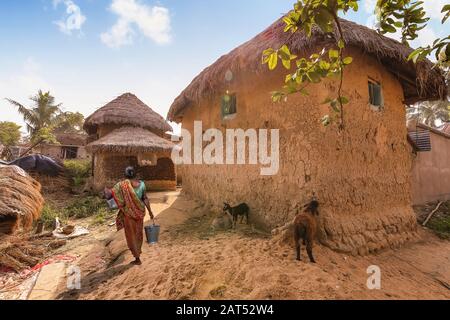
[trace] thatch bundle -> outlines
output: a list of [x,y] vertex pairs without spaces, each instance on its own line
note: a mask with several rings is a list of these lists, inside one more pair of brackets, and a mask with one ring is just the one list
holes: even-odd
[[8,166],[0,165],[0,234],[9,234],[13,233],[20,227],[25,229],[29,229],[34,221],[39,218],[44,204],[44,200],[41,194],[41,185],[24,171],[16,166]]
[[[168,114],[168,121],[181,121],[184,109],[206,97],[212,97],[217,91],[225,92],[228,83],[224,80],[226,73],[231,71],[234,76],[234,81],[239,73],[244,71],[259,74],[267,72],[267,66],[261,64],[262,53],[265,49],[272,48],[277,49],[284,44],[288,45],[292,52],[301,56],[318,47],[331,46],[335,43],[333,36],[326,35],[316,28],[309,39],[302,31],[294,34],[284,31],[285,23],[280,19],[259,35],[235,49],[228,54],[223,56],[197,76],[187,88],[177,97],[172,105]],[[408,104],[423,100],[436,100],[444,98],[447,92],[443,75],[430,61],[425,61],[415,64],[406,60],[412,49],[390,38],[380,35],[376,31],[341,18],[342,27],[347,47],[355,47],[376,58],[391,72],[397,77],[403,86],[405,101]]]
[[105,125],[125,125],[145,128],[161,135],[172,130],[171,126],[166,122],[164,118],[155,112],[133,94],[129,93],[125,93],[107,104],[98,110],[86,119],[84,126],[84,129],[90,134],[96,133],[98,126]]
[[52,250],[56,249],[66,244],[66,240],[62,240],[54,239],[51,235],[47,237],[43,236],[31,237],[25,238],[23,237],[9,236],[4,235],[0,237],[0,266],[6,267],[18,272],[30,267],[34,267],[39,263],[43,261],[46,257],[50,255]]
[[103,137],[87,146],[87,150],[92,153],[101,152],[126,153],[136,153],[159,152],[170,152],[174,146],[171,142],[157,135],[152,132],[142,128],[132,127],[127,126],[115,130]]

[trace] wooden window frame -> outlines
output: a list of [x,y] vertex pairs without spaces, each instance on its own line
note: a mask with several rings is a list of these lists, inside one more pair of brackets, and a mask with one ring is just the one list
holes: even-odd
[[[384,107],[384,101],[383,88],[381,82],[378,81],[371,78],[369,78],[368,81],[369,101],[369,105],[374,109],[378,111],[381,111]],[[380,91],[379,93],[380,97],[380,104],[376,104],[372,103],[375,97],[374,98],[374,93],[371,86],[378,86]]]

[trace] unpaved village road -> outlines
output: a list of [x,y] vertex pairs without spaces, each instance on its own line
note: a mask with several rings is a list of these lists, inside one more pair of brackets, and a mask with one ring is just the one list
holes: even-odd
[[[126,247],[124,236],[121,232],[113,234],[109,240],[100,242],[81,259],[79,265],[83,272],[81,290],[68,291],[63,285],[59,290],[58,299],[450,299],[450,242],[441,240],[424,230],[420,230],[420,239],[398,250],[389,250],[376,255],[364,257],[353,257],[337,253],[321,246],[316,246],[315,253],[318,265],[295,261],[293,249],[288,246],[280,244],[246,226],[239,226],[236,232],[213,233],[208,226],[214,216],[209,209],[176,193],[152,195],[152,206],[163,228],[159,244],[155,246],[144,245],[142,259],[144,265],[136,267],[129,264],[132,258]],[[381,290],[368,290],[367,285],[367,268],[373,264],[381,268]]]

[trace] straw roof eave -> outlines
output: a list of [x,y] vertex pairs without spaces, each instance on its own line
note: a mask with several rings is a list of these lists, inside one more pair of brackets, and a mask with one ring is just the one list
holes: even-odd
[[123,127],[113,131],[107,135],[87,145],[86,150],[91,153],[107,152],[108,153],[139,153],[162,152],[171,152],[174,146],[172,142],[165,139],[143,128],[131,127]]
[[[267,67],[261,64],[262,51],[270,47],[277,48],[284,44],[288,45],[293,53],[301,55],[302,52],[307,52],[320,46],[333,45],[335,39],[315,29],[312,37],[308,38],[304,33],[300,32],[293,34],[283,32],[284,22],[280,19],[259,35],[223,56],[197,76],[185,90],[174,100],[167,117],[169,121],[181,122],[184,110],[206,97],[211,97],[217,92],[225,89],[223,80],[226,72],[231,71],[235,76],[244,70],[257,74],[268,72]],[[406,59],[412,51],[412,49],[390,38],[380,35],[376,31],[349,21],[341,19],[342,28],[344,33],[347,47],[353,47],[373,56],[378,60],[393,74],[398,78],[402,85],[406,104],[411,104],[419,101],[430,100],[438,100],[444,98],[447,94],[447,88],[442,73],[428,60],[420,62],[416,65]]]

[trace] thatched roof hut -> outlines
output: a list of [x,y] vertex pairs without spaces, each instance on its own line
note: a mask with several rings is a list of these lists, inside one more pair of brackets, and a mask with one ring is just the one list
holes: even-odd
[[83,132],[84,133],[72,132],[74,133],[60,132],[62,133],[57,132],[55,135],[56,139],[60,145],[65,146],[85,146],[86,144],[87,138],[88,136]]
[[[314,30],[312,35],[309,39],[302,31],[294,34],[284,31],[285,23],[280,19],[257,36],[223,56],[197,76],[187,88],[177,97],[172,105],[168,114],[168,121],[181,121],[184,109],[203,98],[216,92],[225,91],[227,84],[224,80],[225,73],[231,71],[233,75],[243,70],[257,74],[267,71],[267,66],[261,63],[262,52],[269,48],[278,48],[286,43],[293,53],[301,55],[302,52],[309,52],[317,46],[326,46],[335,44],[335,40],[317,29]],[[365,53],[375,57],[398,78],[402,85],[406,104],[410,104],[424,100],[436,100],[444,98],[447,93],[444,77],[437,68],[433,68],[433,64],[429,61],[420,62],[416,65],[406,60],[412,49],[390,38],[381,35],[371,29],[346,20],[340,19],[347,47],[357,47]]]
[[14,166],[8,166],[0,165],[0,234],[11,234],[21,227],[25,229],[29,229],[34,221],[38,219],[44,204],[44,200],[40,192],[41,186],[37,181],[32,178],[24,171],[18,167]]
[[[324,100],[336,97],[339,86],[337,79],[328,79],[307,86],[308,96],[297,92],[280,103],[273,103],[269,93],[283,88],[286,71],[282,66],[271,72],[261,61],[263,50],[270,48],[277,49],[286,43],[298,57],[308,57],[322,49],[336,46],[333,37],[314,29],[311,39],[300,32],[293,34],[284,32],[284,22],[280,19],[259,35],[235,49],[201,72],[175,100],[168,114],[168,120],[180,122],[192,136],[196,131],[196,122],[200,121],[203,132],[217,127],[226,139],[226,150],[240,150],[246,163],[242,164],[231,157],[222,155],[227,164],[199,164],[182,166],[183,192],[219,208],[224,201],[234,204],[245,202],[250,207],[251,221],[269,229],[280,227],[291,221],[303,205],[315,195],[319,198],[321,210],[319,239],[322,243],[342,252],[361,254],[399,245],[415,237],[416,219],[411,207],[410,166],[411,155],[407,140],[405,103],[437,99],[445,96],[447,91],[443,76],[428,60],[416,64],[406,61],[411,49],[366,27],[342,19],[342,26],[347,45],[345,55],[353,57],[353,61],[346,69],[341,91],[349,100],[344,109],[344,126],[340,127],[339,114],[333,112]],[[259,155],[248,146],[256,139],[247,139],[254,131],[263,130],[270,136],[272,163],[266,167],[260,142],[265,143],[263,136],[259,135]],[[236,143],[227,137],[229,132],[239,136],[241,141]],[[321,121],[327,114],[331,123],[326,128]],[[268,168],[273,169],[269,174],[262,171]],[[258,156],[260,161],[251,163]]]
[[173,146],[172,142],[162,138],[152,132],[142,128],[132,127],[123,127],[113,131],[105,136],[89,144],[88,151],[93,153],[100,152],[130,153],[169,152],[172,150]]
[[87,118],[84,124],[84,128],[90,135],[96,132],[99,126],[106,125],[116,125],[120,126],[125,125],[139,127],[150,130],[156,133],[161,134],[172,130],[171,126],[166,122],[164,118],[153,110],[139,99],[133,93],[125,93],[107,104],[103,107],[99,109]]
[[106,186],[110,186],[123,177],[124,169],[128,166],[135,166],[141,179],[145,181],[150,189],[157,190],[176,189],[176,178],[175,167],[170,158],[171,152],[174,145],[167,137],[167,132],[173,131],[171,127],[162,116],[156,113],[133,94],[127,93],[120,96],[98,110],[86,119],[84,128],[90,135],[86,151],[94,155],[93,162],[93,188],[100,191]]

